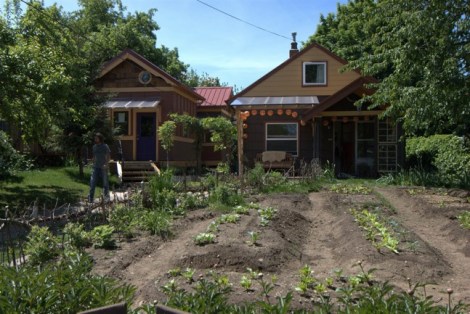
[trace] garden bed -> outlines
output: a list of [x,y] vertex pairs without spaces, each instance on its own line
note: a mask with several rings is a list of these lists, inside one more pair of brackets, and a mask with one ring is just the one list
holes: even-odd
[[[109,275],[137,287],[135,304],[167,300],[161,288],[173,279],[179,287],[190,288],[195,284],[183,276],[173,277],[169,274],[188,268],[194,271],[193,280],[208,278],[210,270],[227,276],[232,285],[230,301],[236,303],[258,299],[262,288],[255,279],[251,288],[242,287],[240,280],[248,274],[247,267],[262,273],[267,281],[274,274],[276,278],[274,288],[270,293],[273,298],[295,290],[299,283],[299,270],[305,265],[310,265],[315,277],[322,280],[334,277],[333,270],[341,268],[345,275],[358,273],[359,269],[353,266],[360,260],[366,269],[377,268],[374,274],[374,280],[389,281],[399,289],[408,289],[410,282],[435,283],[426,287],[427,293],[439,298],[447,299],[446,288],[454,288],[454,302],[460,300],[470,304],[470,248],[469,243],[470,231],[461,227],[455,218],[457,211],[470,210],[470,206],[464,197],[455,210],[449,205],[447,195],[442,195],[446,207],[442,207],[435,193],[431,202],[421,194],[413,195],[402,189],[384,188],[371,193],[360,194],[325,191],[307,194],[275,194],[252,197],[252,201],[263,207],[272,207],[278,210],[275,218],[264,226],[260,225],[260,217],[256,209],[251,208],[248,215],[240,215],[239,222],[220,224],[214,243],[198,247],[194,241],[195,236],[206,231],[209,225],[223,214],[205,209],[190,211],[185,217],[174,221],[172,238],[164,241],[157,237],[142,234],[129,242],[120,243],[117,250],[88,249],[94,259],[94,272],[103,275]],[[397,254],[385,249],[378,250],[369,242],[349,210],[353,208],[366,208],[377,213],[393,234],[400,241]],[[294,292],[293,307],[310,308],[310,297]],[[254,244],[250,239],[250,232],[255,232],[259,235]],[[329,292],[334,296],[334,288],[327,288]]]

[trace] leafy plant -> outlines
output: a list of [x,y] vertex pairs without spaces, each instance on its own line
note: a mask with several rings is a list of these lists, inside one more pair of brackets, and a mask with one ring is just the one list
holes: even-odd
[[208,232],[206,233],[200,233],[194,238],[194,242],[198,245],[202,246],[213,243],[215,242],[215,238],[216,236],[212,233]]
[[58,242],[54,235],[49,231],[47,227],[33,226],[29,235],[28,236],[28,240],[25,246],[25,253],[28,257],[29,263],[35,265],[44,263],[51,260],[59,255],[60,251],[58,247]]
[[463,228],[470,229],[470,211],[465,211],[457,217],[457,218],[460,223],[460,224]]
[[230,223],[234,224],[238,223],[240,219],[240,215],[238,214],[226,214],[222,215],[215,221],[220,224]]
[[193,275],[194,277],[195,271],[195,270],[191,268],[187,268],[180,274],[188,281],[186,282],[192,283],[194,280]]
[[251,291],[252,285],[252,278],[249,276],[243,275],[240,281],[240,285],[246,290],[244,291]]
[[145,212],[141,218],[141,224],[145,230],[149,231],[153,235],[157,235],[165,239],[171,235],[171,224],[172,218],[170,214],[166,212],[160,211],[149,211]]
[[74,251],[74,253],[66,254],[56,263],[43,264],[39,267],[28,265],[18,267],[0,266],[0,313],[36,313],[40,314],[55,313],[75,313],[93,308],[124,301],[131,305],[135,289],[114,279],[91,274],[92,261],[86,254]]
[[250,239],[249,243],[254,246],[257,246],[258,244],[259,234],[260,236],[259,232],[253,231],[249,231],[248,234],[250,238]]
[[83,224],[75,223],[69,223],[64,227],[63,232],[64,234],[68,239],[69,244],[77,248],[79,248],[88,247],[91,243],[91,237],[89,233],[85,230]]
[[216,203],[227,206],[235,206],[239,205],[243,203],[243,197],[237,193],[236,188],[232,187],[227,184],[219,184],[215,189],[213,193],[210,198],[211,202]]
[[330,187],[330,191],[337,193],[344,194],[358,194],[367,195],[372,193],[372,189],[363,185],[343,184],[335,184]]
[[314,287],[313,285],[317,282],[317,280],[313,275],[313,271],[309,265],[304,265],[299,271],[299,282],[295,288],[295,290],[299,292],[303,295],[307,294],[308,290]]
[[399,240],[394,237],[390,231],[380,220],[377,214],[372,213],[365,209],[361,211],[354,209],[350,209],[350,211],[361,228],[365,231],[367,240],[371,241],[374,246],[379,252],[382,247],[386,248],[395,253],[398,254],[398,250]]
[[260,216],[261,220],[260,222],[261,226],[267,226],[269,223],[275,216],[277,212],[277,211],[275,208],[271,207],[265,207],[267,208],[262,208],[258,209],[258,213]]
[[109,218],[109,224],[114,227],[115,231],[122,235],[128,239],[132,238],[134,235],[134,229],[137,224],[136,213],[134,209],[127,206],[121,204],[117,204],[110,213]]
[[181,275],[182,273],[181,269],[178,267],[176,268],[171,269],[166,273],[171,277],[177,277]]
[[94,228],[90,233],[91,238],[92,242],[94,248],[103,248],[107,249],[116,247],[115,246],[115,241],[113,238],[113,234],[115,230],[114,227],[107,225],[102,225]]

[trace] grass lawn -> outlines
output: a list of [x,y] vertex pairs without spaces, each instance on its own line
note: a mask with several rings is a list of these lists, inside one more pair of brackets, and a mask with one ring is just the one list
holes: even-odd
[[[38,169],[20,172],[16,175],[0,182],[0,207],[7,205],[12,209],[28,206],[37,199],[41,208],[45,203],[48,208],[54,206],[57,201],[59,205],[67,203],[74,203],[88,195],[91,168],[86,166],[84,178],[80,178],[79,173],[78,166],[72,167],[62,167]],[[117,177],[111,175],[110,180],[110,187],[117,185]],[[100,196],[102,192],[101,187],[96,188],[95,196]]]

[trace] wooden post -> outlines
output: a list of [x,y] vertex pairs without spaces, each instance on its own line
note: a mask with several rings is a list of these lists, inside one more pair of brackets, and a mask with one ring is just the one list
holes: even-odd
[[236,109],[237,132],[238,148],[238,172],[239,178],[243,176],[243,149],[244,151],[243,144],[243,121],[240,115],[241,113],[240,109]]

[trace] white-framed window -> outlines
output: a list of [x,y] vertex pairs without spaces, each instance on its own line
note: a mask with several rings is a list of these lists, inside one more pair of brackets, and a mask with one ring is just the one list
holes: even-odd
[[266,151],[284,151],[296,156],[298,155],[298,123],[266,123]]
[[114,114],[114,128],[116,128],[116,135],[129,135],[129,112],[127,111],[115,111]]
[[303,62],[303,85],[327,85],[327,62]]

